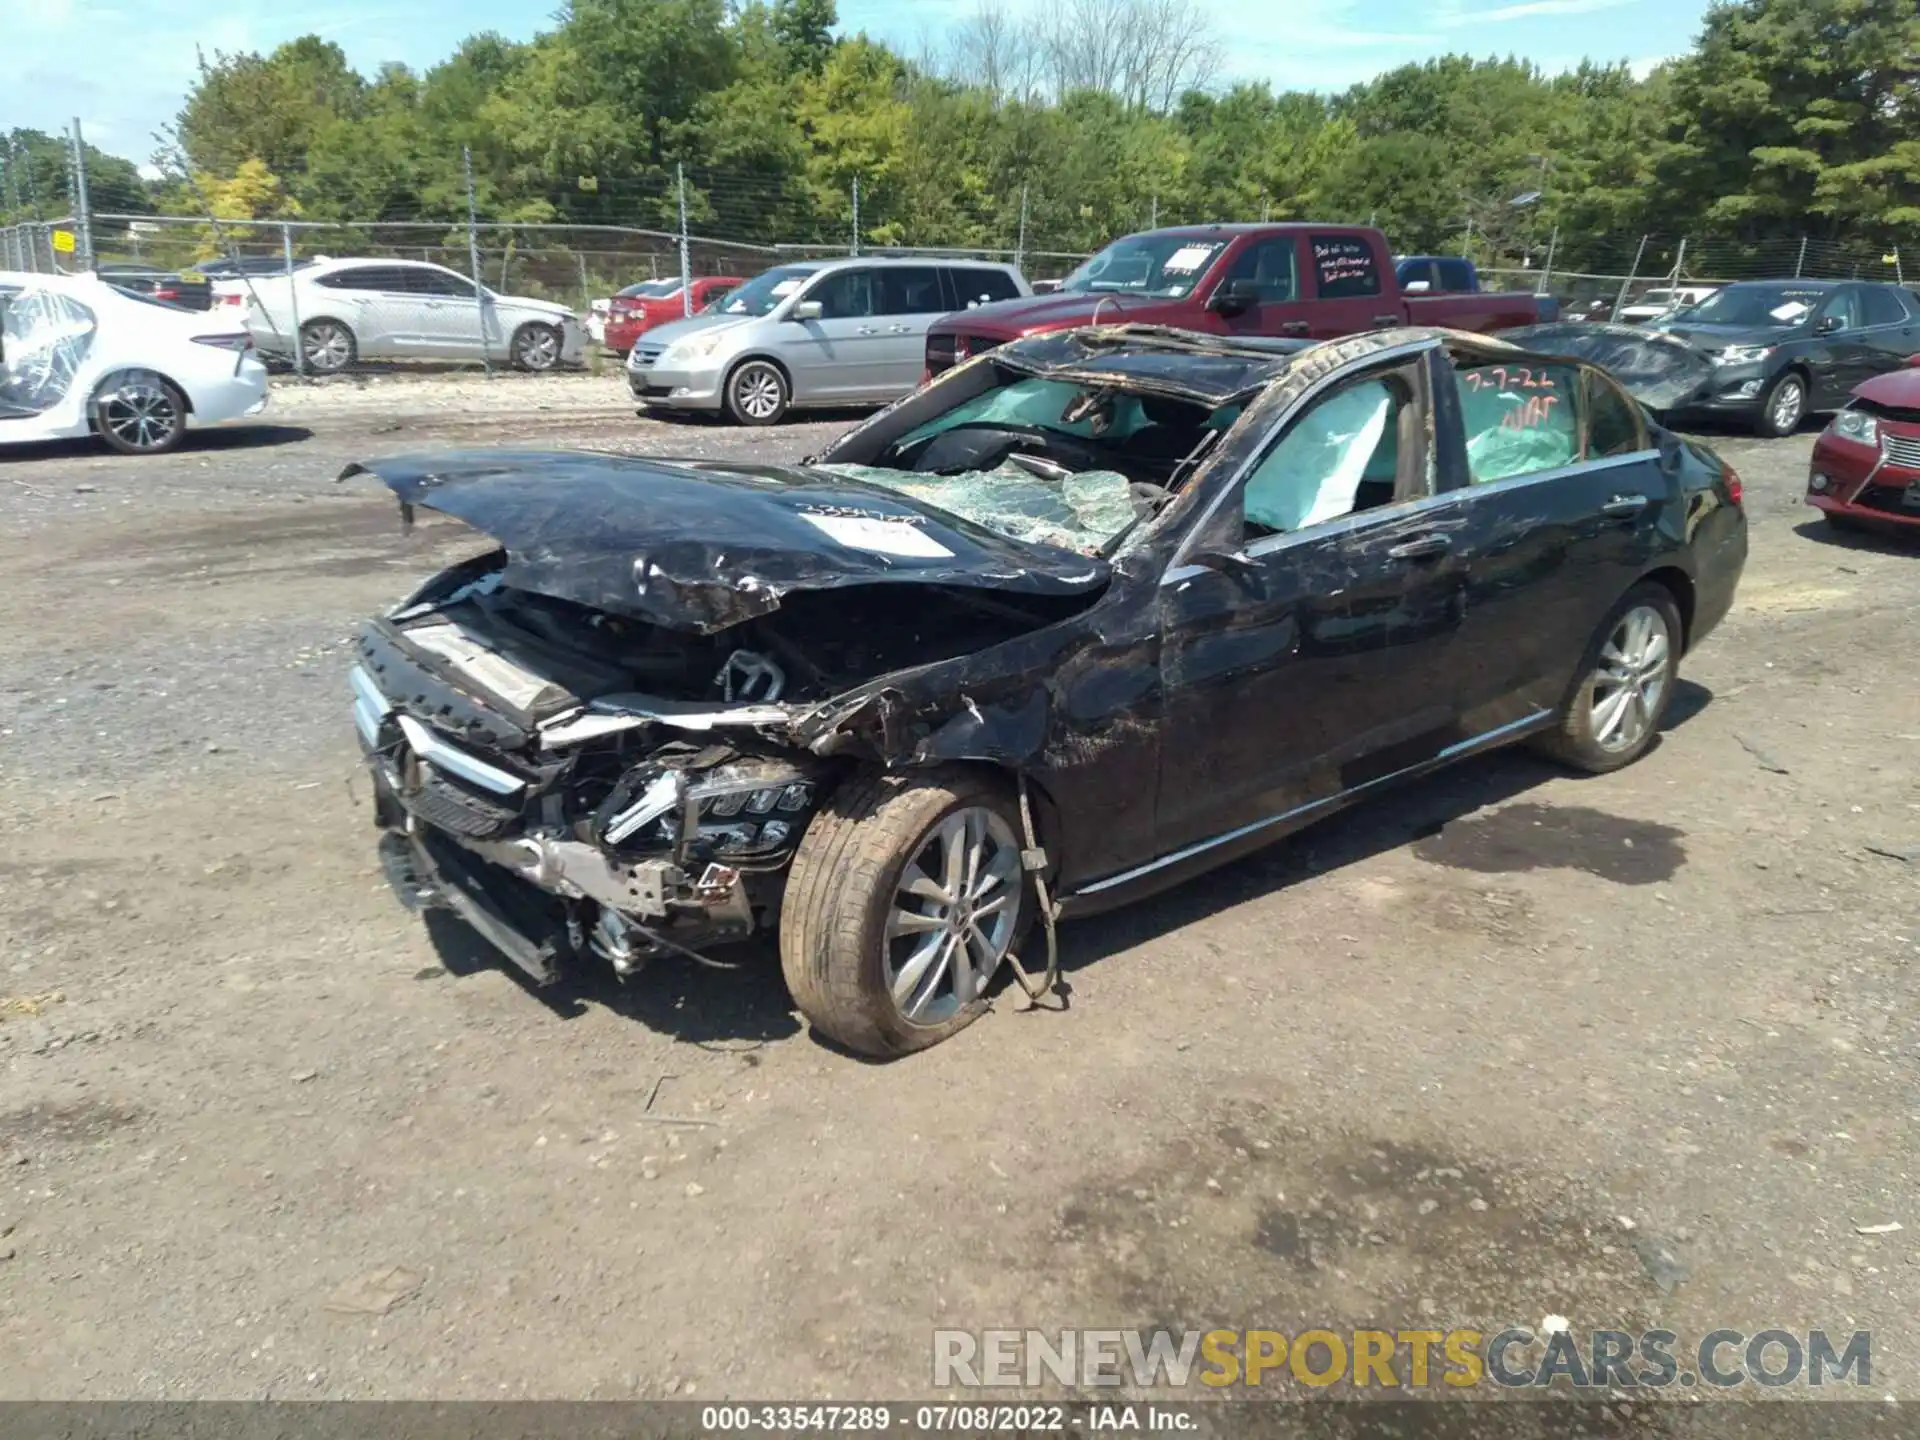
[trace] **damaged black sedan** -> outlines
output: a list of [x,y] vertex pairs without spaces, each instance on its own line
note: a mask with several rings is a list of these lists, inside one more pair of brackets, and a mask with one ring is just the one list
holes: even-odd
[[1134,899],[1267,843],[1393,781],[1523,738],[1587,772],[1624,766],[1653,743],[1682,656],[1728,612],[1747,549],[1738,478],[1709,451],[1664,431],[1614,377],[1582,361],[1452,332],[1396,329],[1311,347],[1110,326],[1014,342],[959,366],[794,468],[662,461],[586,453],[479,452],[402,457],[350,468],[382,479],[402,503],[463,520],[499,547],[443,573],[365,631],[351,685],[391,878],[408,900],[451,908],[539,981],[597,955],[625,977],[661,955],[708,959],[726,943],[773,931],[793,997],[817,1032],[880,1057],[929,1046],[976,1018],[1003,966],[1038,995],[1053,969],[1017,957],[1029,933],[1052,949],[1053,922]]

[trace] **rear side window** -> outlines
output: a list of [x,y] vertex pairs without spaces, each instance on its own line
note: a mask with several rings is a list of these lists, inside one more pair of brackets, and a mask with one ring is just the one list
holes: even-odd
[[1648,440],[1639,406],[1613,381],[1596,371],[1589,370],[1586,374],[1587,394],[1587,458],[1594,459],[1634,453],[1648,448]]
[[318,278],[315,283],[326,288],[348,290],[389,290],[402,288],[402,282],[392,268],[364,266],[344,269]]
[[876,303],[874,313],[888,315],[940,314],[947,310],[938,270],[931,266],[889,266],[875,272]]
[[1566,467],[1580,459],[1578,397],[1580,371],[1571,365],[1492,364],[1457,367],[1455,374],[1464,429],[1470,482],[1480,484]]
[[970,308],[979,305],[1018,298],[1019,290],[1012,276],[1005,271],[985,268],[950,267],[948,271],[954,290],[956,308]]
[[1475,279],[1472,267],[1465,259],[1443,259],[1436,260],[1435,267],[1438,273],[1440,290],[1452,293],[1469,293],[1475,289]]
[[1904,324],[1908,319],[1906,308],[1893,290],[1876,287],[1863,291],[1863,324],[1870,326]]
[[1358,236],[1315,235],[1312,240],[1318,297],[1325,299],[1353,298],[1378,295],[1381,291],[1379,274],[1372,246]]

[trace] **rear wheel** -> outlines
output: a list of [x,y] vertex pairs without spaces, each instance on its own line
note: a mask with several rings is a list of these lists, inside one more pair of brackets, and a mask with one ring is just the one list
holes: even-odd
[[755,426],[773,425],[785,417],[790,401],[790,391],[786,377],[777,365],[761,360],[749,360],[737,367],[729,376],[725,392],[725,403],[728,412],[738,423]]
[[146,372],[134,372],[107,382],[94,399],[94,422],[101,439],[113,450],[126,454],[160,454],[176,448],[185,434],[187,422],[187,405],[179,390],[159,376]]
[[357,344],[353,333],[344,323],[329,319],[309,321],[301,327],[300,338],[305,366],[309,373],[324,375],[338,374],[350,368],[357,358]]
[[1644,582],[1630,590],[1599,629],[1582,660],[1581,668],[1556,724],[1540,741],[1543,750],[1570,767],[1590,773],[1607,773],[1633,763],[1652,745],[1673,689],[1683,637],[1682,621],[1671,591],[1656,582]]
[[986,1009],[986,990],[1021,932],[1028,908],[1015,809],[1004,792],[983,776],[961,771],[908,778],[878,775],[852,780],[811,823],[794,858],[782,911],[780,943],[783,971],[798,1006],[818,1033],[861,1054],[884,1059],[928,1047],[962,1029]]
[[1754,425],[1757,434],[1766,438],[1779,438],[1795,433],[1807,412],[1808,394],[1805,379],[1796,371],[1787,371],[1775,379],[1765,392]]

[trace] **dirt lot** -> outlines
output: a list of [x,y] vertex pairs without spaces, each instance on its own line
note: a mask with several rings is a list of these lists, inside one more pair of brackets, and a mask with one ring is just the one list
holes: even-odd
[[[928,1392],[934,1327],[1528,1325],[1562,1314],[1577,1327],[1873,1330],[1874,1392],[1914,1397],[1920,1309],[1920,709],[1914,677],[1920,546],[1832,537],[1796,501],[1811,440],[1719,442],[1747,480],[1754,548],[1738,610],[1696,657],[1659,749],[1623,775],[1576,781],[1519,754],[1494,756],[1384,799],[1161,900],[1065,931],[1069,1012],[990,1015],[957,1041],[895,1066],[861,1065],[808,1039],[769,960],[736,974],[661,963],[625,989],[598,977],[537,997],[451,925],[425,930],[392,901],[378,873],[343,684],[349,634],[458,543],[434,526],[403,539],[390,501],[334,477],[348,459],[413,447],[502,443],[795,458],[841,427],[837,421],[759,432],[635,421],[612,378],[284,393],[269,426],[208,436],[164,460],[120,460],[78,445],[0,457],[0,828],[0,1397],[904,1397]],[[392,1266],[421,1282],[390,1314],[337,1313],[340,1286]]]

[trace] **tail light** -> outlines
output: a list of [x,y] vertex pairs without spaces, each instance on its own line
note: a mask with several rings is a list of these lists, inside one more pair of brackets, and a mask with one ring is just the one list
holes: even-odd
[[215,294],[213,303],[217,306],[243,308],[247,302],[245,294],[235,292],[231,293]]
[[180,292],[177,288],[167,287],[157,287],[152,293],[154,299],[164,301],[177,301],[180,297]]
[[1743,505],[1743,488],[1742,481],[1731,465],[1723,462],[1721,478],[1724,488],[1731,503],[1738,507]]
[[199,335],[192,337],[194,343],[242,352],[253,349],[253,339],[250,333],[243,332]]

